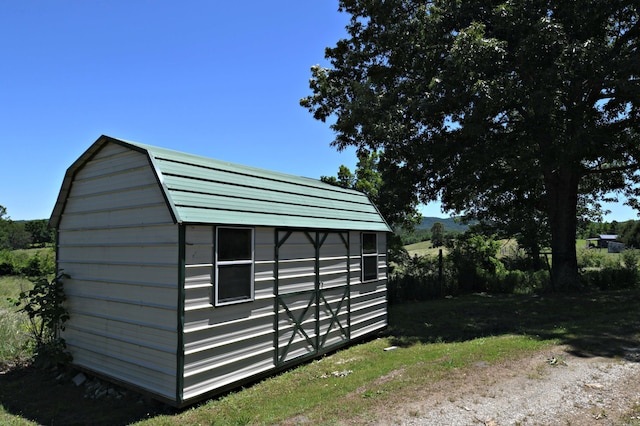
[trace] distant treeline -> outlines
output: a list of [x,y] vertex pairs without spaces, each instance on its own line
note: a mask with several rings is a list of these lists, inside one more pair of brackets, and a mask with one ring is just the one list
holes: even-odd
[[[629,247],[640,249],[640,221],[632,220],[621,222],[614,221],[608,222],[587,222],[578,228],[577,233],[577,238],[581,239],[596,238],[600,235],[617,235],[619,241],[623,242]],[[421,222],[414,229],[409,231],[402,229],[395,230],[404,245],[430,240],[431,238],[431,229],[436,222],[441,222],[444,226],[445,235],[453,235],[461,233],[468,229],[469,225],[463,223],[457,218],[448,218],[424,217]]]
[[0,250],[9,250],[22,249],[34,247],[43,247],[54,242],[55,238],[55,230],[48,227],[48,221],[44,219],[23,221],[14,221],[8,218],[4,215],[0,215]]
[[416,225],[415,229],[411,230],[400,229],[396,230],[396,234],[400,236],[403,245],[413,244],[414,243],[431,240],[432,236],[431,231],[435,223],[441,223],[444,227],[444,232],[445,236],[449,236],[461,233],[468,229],[468,225],[462,224],[458,218],[449,218],[423,217],[420,224]]

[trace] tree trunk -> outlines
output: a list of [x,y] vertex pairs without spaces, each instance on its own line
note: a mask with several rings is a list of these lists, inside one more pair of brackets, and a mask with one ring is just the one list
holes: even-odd
[[536,243],[532,245],[530,254],[531,256],[532,264],[531,266],[534,271],[537,271],[543,268],[542,264],[540,256],[541,256],[541,252],[539,244],[536,241]]
[[581,289],[577,266],[576,246],[577,208],[579,174],[574,171],[562,168],[558,170],[545,172],[545,181],[548,204],[549,223],[551,232],[552,265],[551,272],[551,283],[553,291],[576,291]]

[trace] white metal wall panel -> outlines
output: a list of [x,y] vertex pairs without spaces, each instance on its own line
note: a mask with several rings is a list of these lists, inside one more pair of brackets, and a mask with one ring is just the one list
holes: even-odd
[[352,339],[363,336],[386,327],[387,323],[387,293],[386,288],[387,280],[386,257],[386,233],[378,233],[378,269],[379,279],[375,281],[361,282],[361,232],[350,232],[350,257],[351,261],[350,270],[351,274],[350,299],[351,310],[350,315],[350,330]]
[[[318,214],[334,207],[334,198],[320,196],[307,206],[307,193],[281,195],[284,188],[299,189],[300,184],[321,195],[329,190],[324,185],[246,168],[238,176],[236,168],[204,159],[104,137],[100,139],[68,170],[51,220],[59,229],[58,266],[72,277],[65,283],[71,317],[64,335],[78,365],[140,387],[180,404],[256,375],[322,353],[386,326],[386,234],[378,233],[379,281],[360,282],[360,229],[389,229],[362,194],[339,190],[336,194],[348,208],[335,208],[331,218]],[[215,275],[215,226],[219,224],[254,226],[254,301],[215,307],[213,303]],[[297,215],[282,206],[268,213],[263,208],[273,203],[300,206],[305,211]],[[177,221],[187,223],[183,253]],[[246,178],[269,186],[246,189]],[[349,229],[354,231],[311,231],[311,227]],[[154,165],[167,174],[158,177]],[[361,203],[365,210],[350,211]],[[184,293],[178,286],[184,276]],[[213,172],[226,178],[212,178]],[[178,270],[183,259],[185,268]]]
[[349,236],[347,232],[337,233],[333,232],[326,235],[320,247],[318,263],[319,271],[319,294],[318,329],[320,350],[330,348],[336,345],[346,343],[349,338],[349,296],[347,275],[348,269],[348,248]]
[[[133,227],[105,228],[97,228],[91,229],[91,236],[97,241],[96,245],[108,245],[112,244],[125,245],[144,245],[171,244],[175,239],[176,232],[175,227],[163,224],[158,226]],[[63,233],[60,233],[58,243],[63,246],[71,246],[79,244],[88,245],[85,229],[75,230],[65,228]]]
[[277,306],[278,316],[278,348],[277,357],[278,363],[282,363],[315,353],[317,348],[317,338],[316,327],[317,323],[316,266],[316,249],[314,243],[316,236],[315,232],[310,233],[301,231],[291,232],[287,230],[279,230],[277,234],[279,243],[278,254],[278,302]]
[[255,263],[254,286],[254,301],[215,307],[213,303],[213,286],[215,270],[213,262],[215,250],[214,244],[215,226],[186,226],[186,261],[184,351],[184,381],[183,398],[187,400],[274,368],[274,301],[274,232],[273,228],[254,228],[254,257]]
[[178,232],[146,155],[112,143],[104,146],[75,174],[59,224],[58,267],[71,277],[64,283],[70,317],[63,335],[77,365],[134,385],[161,396],[174,400],[176,394],[178,281]]
[[[160,372],[156,369],[150,369],[136,364],[127,360],[121,360],[104,353],[93,351],[91,347],[84,350],[78,350],[74,357],[74,364],[96,372],[116,379],[125,383],[130,383],[142,388],[147,389],[158,395],[172,400],[175,399],[175,372],[167,373]],[[132,381],[132,378],[142,377],[143,381],[141,382]]]

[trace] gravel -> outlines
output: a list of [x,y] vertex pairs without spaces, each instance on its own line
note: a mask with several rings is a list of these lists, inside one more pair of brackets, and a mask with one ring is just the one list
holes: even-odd
[[[427,425],[548,425],[559,424],[582,425],[618,425],[629,420],[640,423],[640,365],[633,356],[622,359],[598,358],[582,358],[571,355],[558,348],[551,351],[499,365],[479,363],[470,371],[453,375],[448,380],[428,386],[415,400],[389,412],[380,418],[378,424]],[[632,356],[636,349],[629,351]]]

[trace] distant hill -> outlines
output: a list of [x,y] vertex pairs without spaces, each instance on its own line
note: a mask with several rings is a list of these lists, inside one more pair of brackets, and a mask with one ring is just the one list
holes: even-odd
[[434,223],[439,222],[443,224],[445,228],[445,232],[450,231],[458,231],[463,232],[468,229],[468,225],[457,222],[458,218],[449,218],[427,217],[423,217],[421,223],[415,227],[418,229],[425,229],[430,230]]

